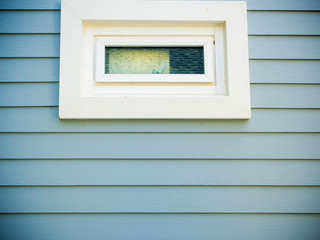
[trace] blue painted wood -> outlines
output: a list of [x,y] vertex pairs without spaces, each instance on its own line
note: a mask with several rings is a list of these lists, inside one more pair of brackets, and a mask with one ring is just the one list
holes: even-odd
[[[251,59],[320,59],[320,37],[314,36],[249,36],[249,55]],[[0,57],[59,57],[59,53],[60,43],[59,45],[60,38],[59,34],[22,34],[24,35],[16,34],[4,34],[0,36]]]
[[60,53],[60,34],[22,34],[24,35],[17,34],[4,34],[0,36],[0,57],[59,57]]
[[202,213],[320,213],[320,187],[239,187],[179,186],[181,187],[174,186],[170,187],[166,186],[146,186],[134,187],[130,186],[84,187],[0,187],[0,211],[3,213],[80,213],[132,213]]
[[172,134],[166,133],[111,133],[105,134],[101,133],[47,134],[35,134],[18,133],[16,134],[0,134],[0,159],[42,159],[46,158],[51,159],[88,159],[92,158],[105,159],[220,159],[320,159],[320,134],[306,134],[302,133],[294,134],[270,134],[220,133],[176,133]]
[[316,37],[294,36],[286,36],[288,37],[280,36],[250,36],[249,39],[249,55],[251,59],[320,59],[320,37]]
[[60,33],[60,11],[2,11],[0,14],[0,20],[1,24],[0,33]]
[[131,239],[135,238],[141,240],[192,240],[196,239],[207,240],[217,239],[222,240],[248,240],[248,235],[250,235],[250,239],[269,240],[318,240],[319,233],[320,217],[316,214],[4,214],[0,216],[0,223],[3,228],[0,232],[1,239],[6,240],[19,240],[23,239],[30,240],[54,240],[61,239],[76,240]]
[[305,1],[295,0],[280,0],[282,1],[274,0],[263,1],[259,0],[247,0],[248,9],[255,10],[307,10],[311,10],[309,11],[316,10],[320,10],[320,4],[318,0],[309,0]]
[[[278,84],[251,84],[251,97],[252,101],[251,106],[254,108],[320,108],[320,85],[300,85]],[[0,89],[0,106],[58,106],[58,83],[2,83]]]
[[261,84],[251,86],[251,91],[252,107],[273,108],[280,108],[278,107],[287,108],[320,108],[320,85],[290,85],[284,84],[279,85]]
[[19,9],[23,10],[28,9],[36,9],[34,10],[41,9],[55,9],[59,10],[61,7],[61,0],[40,0],[42,1],[36,0],[2,0],[0,3],[0,9]]
[[11,83],[9,84],[1,84],[0,91],[0,105],[3,106],[57,106],[58,104],[59,88],[58,84],[54,83],[38,83],[34,84],[26,83]]
[[[320,83],[320,78],[318,77],[320,74],[320,61],[316,60],[250,60],[250,81],[253,83]],[[0,82],[42,82],[46,81],[55,82],[59,80],[59,58],[0,58]]]
[[252,116],[250,120],[161,120],[156,121],[152,120],[62,120],[58,119],[58,107],[29,107],[27,108],[0,108],[0,132],[320,132],[320,110],[312,109],[252,109]]
[[57,82],[59,79],[59,59],[57,58],[17,58],[19,59],[13,58],[0,58],[0,82]]
[[[296,11],[303,10],[308,10],[313,11],[320,10],[320,5],[318,0],[310,0],[306,1],[296,0],[280,0],[282,1],[274,0],[263,1],[259,0],[247,0],[247,6],[249,10],[298,10]],[[2,0],[0,3],[0,9],[56,9],[60,9],[61,5],[59,0],[40,0],[42,1],[34,0]],[[237,0],[231,0],[234,1],[239,1]]]
[[279,186],[320,186],[320,161],[312,160],[304,160],[302,161],[292,160],[203,160],[199,159],[195,160],[97,160],[89,159],[87,160],[4,160],[0,161],[0,185],[5,186],[95,186],[109,185],[118,186],[124,185],[127,186],[142,186],[140,185],[153,186],[159,185],[174,186],[228,186]]
[[249,35],[320,35],[319,21],[320,22],[320,12],[267,12],[255,11],[253,12],[248,12],[248,31]]
[[250,60],[250,79],[251,83],[315,83],[320,84],[320,79],[319,77],[320,73],[320,61],[316,60]]

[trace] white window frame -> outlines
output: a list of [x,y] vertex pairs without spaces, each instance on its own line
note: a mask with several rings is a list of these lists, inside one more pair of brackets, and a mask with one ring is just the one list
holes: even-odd
[[[106,37],[96,37],[96,46],[95,81],[98,82],[208,82],[215,83],[214,64],[214,36],[140,36],[130,36],[126,37],[112,36]],[[129,78],[127,74],[105,74],[105,47],[118,47],[116,46],[125,47],[175,47],[203,47],[204,55],[204,62],[205,74],[176,74],[172,75],[168,74],[130,74]]]
[[[111,118],[122,119],[126,118],[139,119],[175,119],[228,118],[249,119],[251,114],[248,57],[248,44],[246,6],[245,2],[207,2],[129,1],[125,2],[121,1],[85,0],[62,0],[61,7],[60,85],[59,112],[60,118],[68,119],[83,118]],[[161,28],[157,28],[159,23],[171,25],[178,24],[190,24],[190,27],[181,30],[179,37],[194,35],[200,29],[202,24],[224,26],[213,33],[204,36],[214,36],[216,42],[223,43],[223,47],[215,48],[214,69],[213,80],[179,88],[169,86],[161,87],[168,81],[177,84],[181,83],[178,78],[171,77],[166,80],[162,79],[154,79],[150,82],[163,81],[153,87],[140,87],[138,82],[132,74],[128,80],[121,80],[125,84],[131,82],[132,86],[122,88],[118,91],[112,84],[123,84],[119,81],[112,82],[108,86],[105,79],[95,78],[102,71],[95,64],[100,61],[95,58],[96,50],[94,40],[99,37],[143,35],[138,28],[130,27],[136,23],[142,23],[152,27],[148,34],[155,38],[165,36],[158,33]],[[123,27],[105,29],[99,34],[99,24],[128,24],[128,28],[124,31]],[[217,80],[222,78],[222,84]]]

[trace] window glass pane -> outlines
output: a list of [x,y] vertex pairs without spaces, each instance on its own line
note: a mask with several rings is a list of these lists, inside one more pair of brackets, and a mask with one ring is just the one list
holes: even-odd
[[204,66],[203,47],[105,47],[105,56],[106,60],[105,71],[106,74],[204,74]]

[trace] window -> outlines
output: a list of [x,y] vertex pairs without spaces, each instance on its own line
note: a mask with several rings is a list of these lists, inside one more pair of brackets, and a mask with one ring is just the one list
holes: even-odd
[[[96,82],[214,82],[213,65],[213,52],[214,37],[192,36],[165,36],[134,36],[125,36],[120,37],[95,37],[96,43]],[[158,75],[149,76],[150,74],[162,74]],[[168,30],[172,26],[166,26]],[[135,74],[130,76],[127,74]],[[169,75],[176,74],[173,76]]]
[[60,96],[59,113],[61,118],[170,118],[174,119],[185,118],[250,118],[250,102],[246,16],[246,7],[244,2],[158,2],[152,1],[140,2],[130,1],[123,4],[116,2],[93,0],[62,0],[60,75]]
[[104,57],[105,74],[205,74],[204,63],[204,51],[203,46],[188,46],[184,47],[180,46],[172,46],[168,47],[160,46],[126,46],[114,47],[106,46],[105,49],[105,59]]

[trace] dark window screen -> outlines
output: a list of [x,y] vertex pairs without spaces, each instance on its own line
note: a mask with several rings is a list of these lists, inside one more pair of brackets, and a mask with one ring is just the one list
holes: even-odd
[[204,66],[203,47],[105,47],[105,56],[106,60],[105,71],[106,74],[204,74]]

